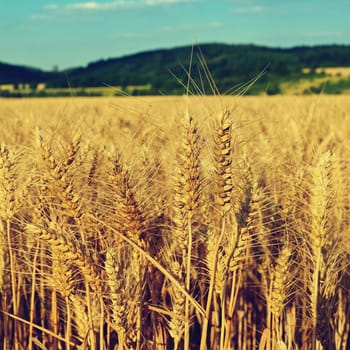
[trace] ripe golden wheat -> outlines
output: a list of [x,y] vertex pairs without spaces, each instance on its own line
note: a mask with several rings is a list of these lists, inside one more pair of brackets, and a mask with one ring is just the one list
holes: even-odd
[[0,349],[190,349],[289,350],[348,349],[350,345],[350,269],[350,184],[349,175],[350,103],[345,97],[239,98],[218,96],[186,98],[100,99],[30,101],[26,100],[0,101],[0,210]]

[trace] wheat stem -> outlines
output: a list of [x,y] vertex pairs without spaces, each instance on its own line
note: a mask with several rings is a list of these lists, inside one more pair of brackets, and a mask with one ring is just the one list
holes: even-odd
[[36,245],[35,250],[33,261],[32,282],[31,290],[30,307],[30,317],[29,338],[29,346],[28,350],[32,350],[33,346],[33,323],[35,307],[34,306],[35,298],[36,278],[36,268],[39,249],[40,244],[39,240]]
[[66,309],[66,318],[65,341],[65,345],[67,350],[70,350],[70,345],[71,331],[72,326],[71,325],[72,321],[71,308],[69,298],[68,296],[65,297]]
[[[214,292],[215,280],[216,274],[215,267],[211,273],[210,280],[208,290],[207,303],[206,301],[205,315],[202,326],[202,331],[200,345],[200,350],[205,350],[206,348],[207,336],[211,310],[212,300]],[[225,217],[223,217],[221,223],[222,223],[221,232],[216,244],[216,247],[214,252],[213,267],[217,266],[220,246],[225,233]]]
[[193,307],[198,311],[200,315],[205,316],[205,311],[203,308],[193,297],[181,284],[168,270],[141,247],[137,245],[134,241],[130,239],[125,235],[120,232],[100,219],[88,213],[88,216],[100,223],[113,232],[121,239],[126,242],[142,256],[160,271],[174,286],[180,290],[182,294],[188,297]]

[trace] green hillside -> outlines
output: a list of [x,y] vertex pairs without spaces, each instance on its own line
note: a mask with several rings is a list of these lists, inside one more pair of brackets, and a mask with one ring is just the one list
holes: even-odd
[[28,84],[26,83],[33,84],[41,82],[46,82],[53,79],[55,79],[59,76],[57,74],[50,72],[46,72],[36,68],[14,65],[0,62],[0,84],[19,84],[21,83]]
[[[191,76],[193,80],[191,90],[195,93],[211,94],[217,88],[221,93],[242,92],[249,94],[256,94],[265,93],[272,94],[281,93],[286,87],[302,81],[320,78],[322,73],[317,72],[315,68],[324,67],[343,67],[350,66],[350,45],[335,45],[282,49],[251,45],[204,44],[194,48],[191,67]],[[41,82],[45,83],[47,88],[56,89],[65,88],[69,85],[74,88],[100,87],[105,85],[118,86],[123,90],[133,94],[181,94],[185,91],[182,83],[186,83],[192,48],[190,46],[176,48],[150,51],[117,58],[104,59],[90,63],[84,67],[73,68],[60,72],[46,72],[36,69],[16,66],[5,64],[0,64],[0,84],[7,84],[30,83],[32,86]],[[338,93],[348,87],[346,80],[341,82],[341,88],[334,78],[332,83],[337,85],[336,89]],[[246,92],[244,86],[259,76],[259,78]],[[306,73],[305,67],[310,68]],[[322,85],[318,88],[322,90]]]

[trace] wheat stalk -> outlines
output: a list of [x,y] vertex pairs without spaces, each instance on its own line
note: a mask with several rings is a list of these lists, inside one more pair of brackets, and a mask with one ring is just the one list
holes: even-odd
[[[193,237],[193,222],[196,216],[201,192],[201,172],[200,161],[199,136],[197,128],[193,119],[189,113],[186,111],[181,121],[181,134],[180,145],[177,154],[177,158],[174,195],[174,212],[173,216],[174,226],[172,233],[172,240],[170,244],[169,259],[168,259],[170,270],[181,281],[188,292],[190,292],[191,285],[192,253],[195,237]],[[184,325],[181,327],[179,319],[171,319],[169,323],[170,333],[174,340],[176,349],[178,347],[181,337],[181,330],[184,329],[184,349],[189,349],[190,327],[190,301],[173,285],[172,306],[175,314],[179,314],[182,307],[185,317]]]
[[87,283],[93,287],[96,292],[102,293],[103,287],[99,274],[95,266],[91,262],[88,256],[84,253],[78,248],[73,245],[68,243],[63,234],[59,236],[56,232],[50,229],[47,229],[40,227],[34,225],[28,224],[26,228],[29,233],[37,235],[38,238],[46,242],[50,245],[51,249],[61,254],[63,258],[76,266],[80,269]]
[[[214,186],[215,190],[214,195],[216,207],[219,214],[219,224],[220,230],[208,236],[207,243],[207,249],[209,253],[207,257],[209,267],[210,275],[209,289],[206,306],[206,317],[203,323],[203,329],[200,348],[202,350],[205,348],[212,300],[216,279],[223,280],[223,276],[217,276],[217,266],[224,267],[227,263],[223,249],[221,247],[223,243],[223,238],[225,234],[226,216],[232,208],[232,197],[233,185],[231,164],[232,166],[232,120],[229,110],[218,113],[215,123],[215,132],[213,136],[214,140],[214,159],[215,179]],[[219,272],[225,273],[225,268],[222,268]]]
[[106,253],[105,270],[107,274],[107,284],[109,288],[109,294],[111,302],[113,325],[118,335],[118,342],[122,347],[124,346],[125,338],[128,329],[127,318],[127,314],[130,310],[128,303],[125,303],[128,293],[126,284],[127,280],[127,264],[129,260],[127,254],[129,252],[126,245],[121,243],[118,246],[109,248]]
[[329,229],[329,207],[331,203],[332,194],[330,184],[330,170],[332,159],[331,152],[326,152],[320,156],[316,165],[312,170],[312,183],[310,191],[310,211],[311,217],[310,240],[312,267],[312,280],[310,290],[313,328],[312,347],[313,350],[317,348],[317,333],[319,316],[320,290],[324,278],[325,268],[325,258],[323,250],[328,242],[330,232]]

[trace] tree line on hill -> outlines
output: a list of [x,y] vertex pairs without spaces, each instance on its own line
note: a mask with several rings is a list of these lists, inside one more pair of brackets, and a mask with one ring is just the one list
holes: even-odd
[[150,89],[133,89],[134,94],[180,94],[184,93],[189,70],[192,82],[191,87],[192,92],[209,94],[214,92],[216,88],[222,93],[237,92],[243,92],[248,83],[258,78],[246,93],[254,94],[263,91],[271,94],[279,92],[279,84],[284,81],[296,80],[305,75],[303,68],[310,68],[309,75],[315,75],[315,67],[327,67],[350,66],[350,45],[330,45],[310,47],[306,46],[290,48],[274,48],[252,45],[204,44],[193,48],[193,56],[191,46],[168,49],[154,50],[117,58],[102,59],[91,63],[84,67],[73,68],[58,72],[49,72],[38,69],[0,63],[0,84],[13,84],[28,83],[34,86],[40,82],[45,83],[48,88],[81,87],[94,87],[106,85],[118,86],[125,90],[129,86],[150,86]]

